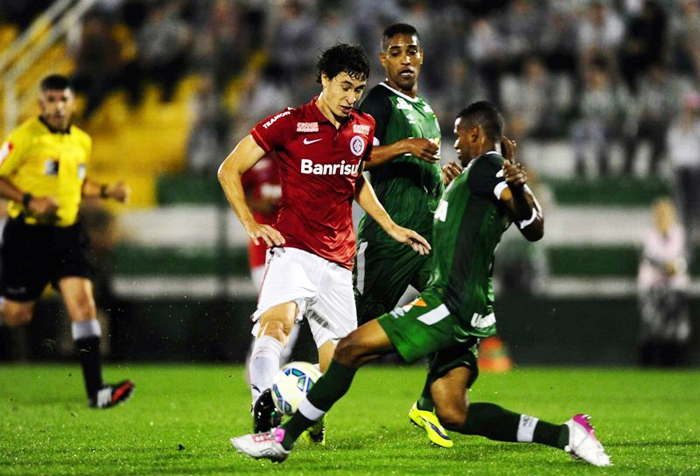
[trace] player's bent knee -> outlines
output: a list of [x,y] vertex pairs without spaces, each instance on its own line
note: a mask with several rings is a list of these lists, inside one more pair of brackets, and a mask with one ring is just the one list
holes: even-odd
[[333,359],[344,365],[356,368],[361,365],[362,357],[364,356],[363,347],[358,339],[355,338],[355,333],[352,333],[340,340],[335,350]]
[[291,328],[292,327],[288,328],[282,320],[274,319],[269,319],[262,323],[258,337],[267,336],[272,337],[276,339],[286,345]]
[[457,406],[448,405],[446,406],[436,406],[435,411],[440,422],[446,430],[456,431],[464,427],[467,415],[466,410]]

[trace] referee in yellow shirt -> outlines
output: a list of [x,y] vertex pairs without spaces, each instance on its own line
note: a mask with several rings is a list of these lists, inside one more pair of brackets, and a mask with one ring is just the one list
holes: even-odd
[[11,133],[0,149],[0,196],[8,199],[8,220],[3,233],[2,268],[0,279],[0,292],[4,298],[0,314],[0,323],[9,327],[25,326],[32,318],[34,303],[49,282],[60,292],[72,323],[72,335],[83,373],[89,406],[96,408],[109,408],[128,399],[135,386],[129,379],[113,385],[104,384],[102,378],[100,348],[101,329],[96,317],[88,239],[78,219],[78,212],[82,197],[110,198],[122,202],[127,201],[130,190],[123,182],[101,184],[87,178],[86,169],[91,152],[91,137],[70,123],[75,110],[74,94],[68,79],[59,75],[50,75],[41,80],[39,103],[41,114],[24,122]]

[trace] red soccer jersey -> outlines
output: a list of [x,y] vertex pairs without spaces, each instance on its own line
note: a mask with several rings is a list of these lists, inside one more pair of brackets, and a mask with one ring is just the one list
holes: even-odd
[[355,238],[352,220],[352,202],[354,198],[356,180],[360,173],[361,161],[369,159],[374,133],[375,121],[370,115],[353,110],[338,130],[318,109],[315,98],[311,102],[298,108],[289,108],[267,118],[256,125],[251,132],[252,137],[265,152],[275,151],[279,162],[282,196],[280,209],[275,227],[285,238],[287,246],[305,250],[352,270],[355,251]]
[[[279,177],[278,165],[273,153],[270,153],[265,156],[241,176],[243,186],[246,191],[246,195],[253,199],[268,199],[272,201],[277,201],[276,205],[271,213],[264,213],[258,210],[253,210],[254,219],[259,223],[271,225],[275,223],[279,206],[279,200],[281,197],[281,187]],[[251,239],[248,246],[249,254],[249,264],[251,269],[261,266],[265,264],[267,246],[264,240],[260,239],[257,245]]]

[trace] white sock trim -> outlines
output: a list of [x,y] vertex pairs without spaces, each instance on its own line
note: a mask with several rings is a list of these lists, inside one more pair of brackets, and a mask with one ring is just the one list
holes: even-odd
[[305,397],[299,405],[298,410],[302,415],[308,419],[313,421],[317,421],[321,419],[325,415],[325,411],[319,409],[310,403],[306,397]]
[[520,416],[520,420],[517,433],[517,442],[533,442],[534,431],[539,419],[535,417],[523,414]]
[[71,327],[71,332],[73,340],[77,340],[85,338],[96,337],[101,337],[101,328],[98,319],[91,319],[91,320],[76,322],[72,322]]

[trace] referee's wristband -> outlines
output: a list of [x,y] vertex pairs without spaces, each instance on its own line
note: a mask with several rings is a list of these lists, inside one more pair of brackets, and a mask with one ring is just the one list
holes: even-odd
[[22,203],[25,208],[29,208],[29,205],[32,199],[33,199],[33,195],[30,193],[25,193],[22,197]]

